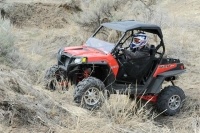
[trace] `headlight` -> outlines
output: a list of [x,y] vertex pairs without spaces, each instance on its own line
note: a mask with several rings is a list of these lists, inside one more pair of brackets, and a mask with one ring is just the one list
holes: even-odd
[[74,63],[81,63],[81,58],[76,58],[74,61]]
[[87,62],[87,58],[85,57],[81,58],[76,58],[74,61],[74,63],[78,63],[76,64],[81,63],[86,63]]

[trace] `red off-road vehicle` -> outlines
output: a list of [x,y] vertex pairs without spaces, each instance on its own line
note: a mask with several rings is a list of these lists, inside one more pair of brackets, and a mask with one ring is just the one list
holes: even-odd
[[[164,58],[165,49],[162,32],[159,26],[151,24],[142,23],[137,21],[121,21],[117,22],[103,23],[89,39],[81,46],[66,47],[59,50],[57,56],[58,64],[49,69],[46,74],[46,78],[49,79],[53,77],[64,86],[68,85],[69,81],[75,86],[74,93],[74,101],[81,104],[84,107],[88,109],[94,109],[100,107],[104,100],[101,94],[105,94],[108,96],[115,93],[126,94],[131,97],[135,96],[142,99],[150,101],[154,103],[158,111],[162,112],[166,115],[175,115],[180,109],[183,104],[185,97],[184,91],[177,86],[176,87],[173,81],[176,80],[178,75],[186,71],[183,63],[181,63],[179,59],[169,58]],[[145,32],[149,38],[149,56],[137,59],[127,60],[125,54],[120,49],[124,48],[128,49],[134,34],[139,31]],[[50,80],[48,87],[54,90],[54,80]],[[164,81],[171,82],[171,85],[164,87]]]

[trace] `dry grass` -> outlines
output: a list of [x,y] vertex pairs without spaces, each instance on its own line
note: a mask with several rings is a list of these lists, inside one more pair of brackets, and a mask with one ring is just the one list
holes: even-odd
[[[70,132],[74,133],[85,132],[101,132],[112,133],[121,132],[119,133],[136,132],[172,133],[181,132],[186,133],[191,132],[200,133],[200,111],[199,92],[198,87],[200,84],[199,79],[199,46],[200,42],[198,35],[200,31],[199,24],[200,21],[199,16],[199,1],[195,0],[188,1],[184,0],[180,2],[167,0],[156,3],[152,1],[146,3],[142,0],[138,1],[121,1],[117,0],[109,1],[82,1],[78,3],[71,1],[41,1],[43,4],[34,3],[38,0],[30,0],[25,2],[20,0],[14,1],[8,0],[9,3],[18,2],[10,11],[13,16],[9,17],[12,19],[17,19],[17,23],[20,23],[20,27],[10,26],[9,20],[4,21],[0,20],[1,30],[0,35],[1,43],[4,38],[4,43],[0,45],[1,49],[6,50],[6,57],[1,55],[0,76],[0,132]],[[76,106],[73,101],[73,86],[67,92],[60,89],[53,92],[46,90],[40,84],[43,78],[45,70],[56,62],[56,52],[62,47],[72,45],[80,45],[85,39],[91,35],[90,32],[86,32],[89,26],[93,30],[101,23],[104,18],[108,18],[109,21],[124,19],[133,19],[155,23],[162,27],[166,46],[166,54],[171,57],[180,58],[185,64],[187,68],[187,73],[182,76],[176,84],[184,89],[187,97],[185,105],[179,114],[173,117],[165,117],[161,115],[157,116],[151,109],[149,110],[144,106],[138,108],[135,101],[131,101],[125,96],[113,95],[110,100],[106,101],[100,110],[92,112]],[[77,11],[74,10],[78,4],[83,11],[78,14],[79,18],[75,18]],[[4,57],[11,62],[9,64],[3,64]],[[27,9],[28,5],[31,7],[26,14],[23,10]],[[2,7],[9,8],[8,4]],[[70,6],[66,9],[66,3]],[[2,25],[6,29],[2,31]],[[17,13],[20,17],[16,18]],[[41,10],[40,14],[36,13]]]
[[[152,14],[150,13],[151,7],[152,4],[148,4],[147,2],[147,6],[142,0],[140,1],[133,1],[133,2],[126,0],[121,1],[119,0],[105,1],[107,0],[99,0],[95,1],[90,1],[90,5],[89,3],[88,5],[82,4],[82,9],[83,11],[76,15],[71,18],[82,28],[88,32],[93,32],[99,27],[101,23],[113,21],[124,20],[124,19],[133,20],[141,20],[141,18],[146,18],[150,19],[151,16],[152,18]],[[149,6],[148,7],[148,8],[145,7]]]

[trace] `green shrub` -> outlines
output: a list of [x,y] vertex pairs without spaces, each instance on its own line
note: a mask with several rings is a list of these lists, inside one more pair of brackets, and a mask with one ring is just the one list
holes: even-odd
[[14,37],[11,32],[10,22],[8,20],[2,21],[4,20],[0,20],[0,55],[1,59],[4,58],[6,58],[8,56],[9,52],[13,50],[14,42]]
[[95,1],[91,1],[88,6],[89,7],[83,7],[83,12],[82,12],[78,15],[73,18],[73,19],[80,27],[84,27],[85,30],[93,32],[99,27],[101,23],[107,22],[110,21],[114,21],[118,20],[118,16],[117,18],[115,12],[117,12],[120,10],[120,6],[124,5],[128,0],[122,0],[124,1],[118,0],[114,0],[110,1],[106,0],[97,0]]

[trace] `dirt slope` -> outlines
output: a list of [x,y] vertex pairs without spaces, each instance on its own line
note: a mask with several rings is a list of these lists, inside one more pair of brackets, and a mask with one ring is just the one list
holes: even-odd
[[[184,89],[187,97],[185,105],[181,113],[173,117],[166,117],[160,116],[153,120],[142,116],[131,115],[131,119],[122,116],[125,114],[120,114],[120,110],[114,109],[116,103],[109,105],[106,109],[95,112],[90,112],[81,108],[76,106],[73,102],[72,91],[66,92],[60,90],[53,92],[44,89],[42,82],[43,74],[47,68],[55,63],[56,55],[57,50],[61,47],[71,45],[80,45],[85,38],[81,34],[85,34],[83,28],[80,32],[80,27],[71,19],[83,9],[87,9],[88,6],[84,7],[87,1],[78,1],[79,4],[74,4],[69,1],[59,0],[42,1],[36,0],[6,0],[0,3],[0,8],[4,8],[8,14],[5,17],[12,23],[11,32],[15,37],[15,44],[18,60],[14,64],[18,64],[15,68],[7,66],[1,62],[0,69],[0,132],[91,132],[158,132],[181,132],[185,133],[192,132],[200,132],[200,111],[199,92],[200,66],[199,62],[200,46],[199,34],[200,30],[200,2],[197,0],[186,0],[178,1],[168,0],[157,2],[152,7],[154,11],[154,15],[151,21],[162,26],[166,47],[166,51],[169,56],[180,58],[186,65],[187,71],[176,84]],[[133,10],[129,8],[136,1],[128,1],[120,10],[119,15],[125,18],[135,19],[128,10]],[[75,5],[79,5],[80,9]],[[122,14],[123,12],[129,16]]]

